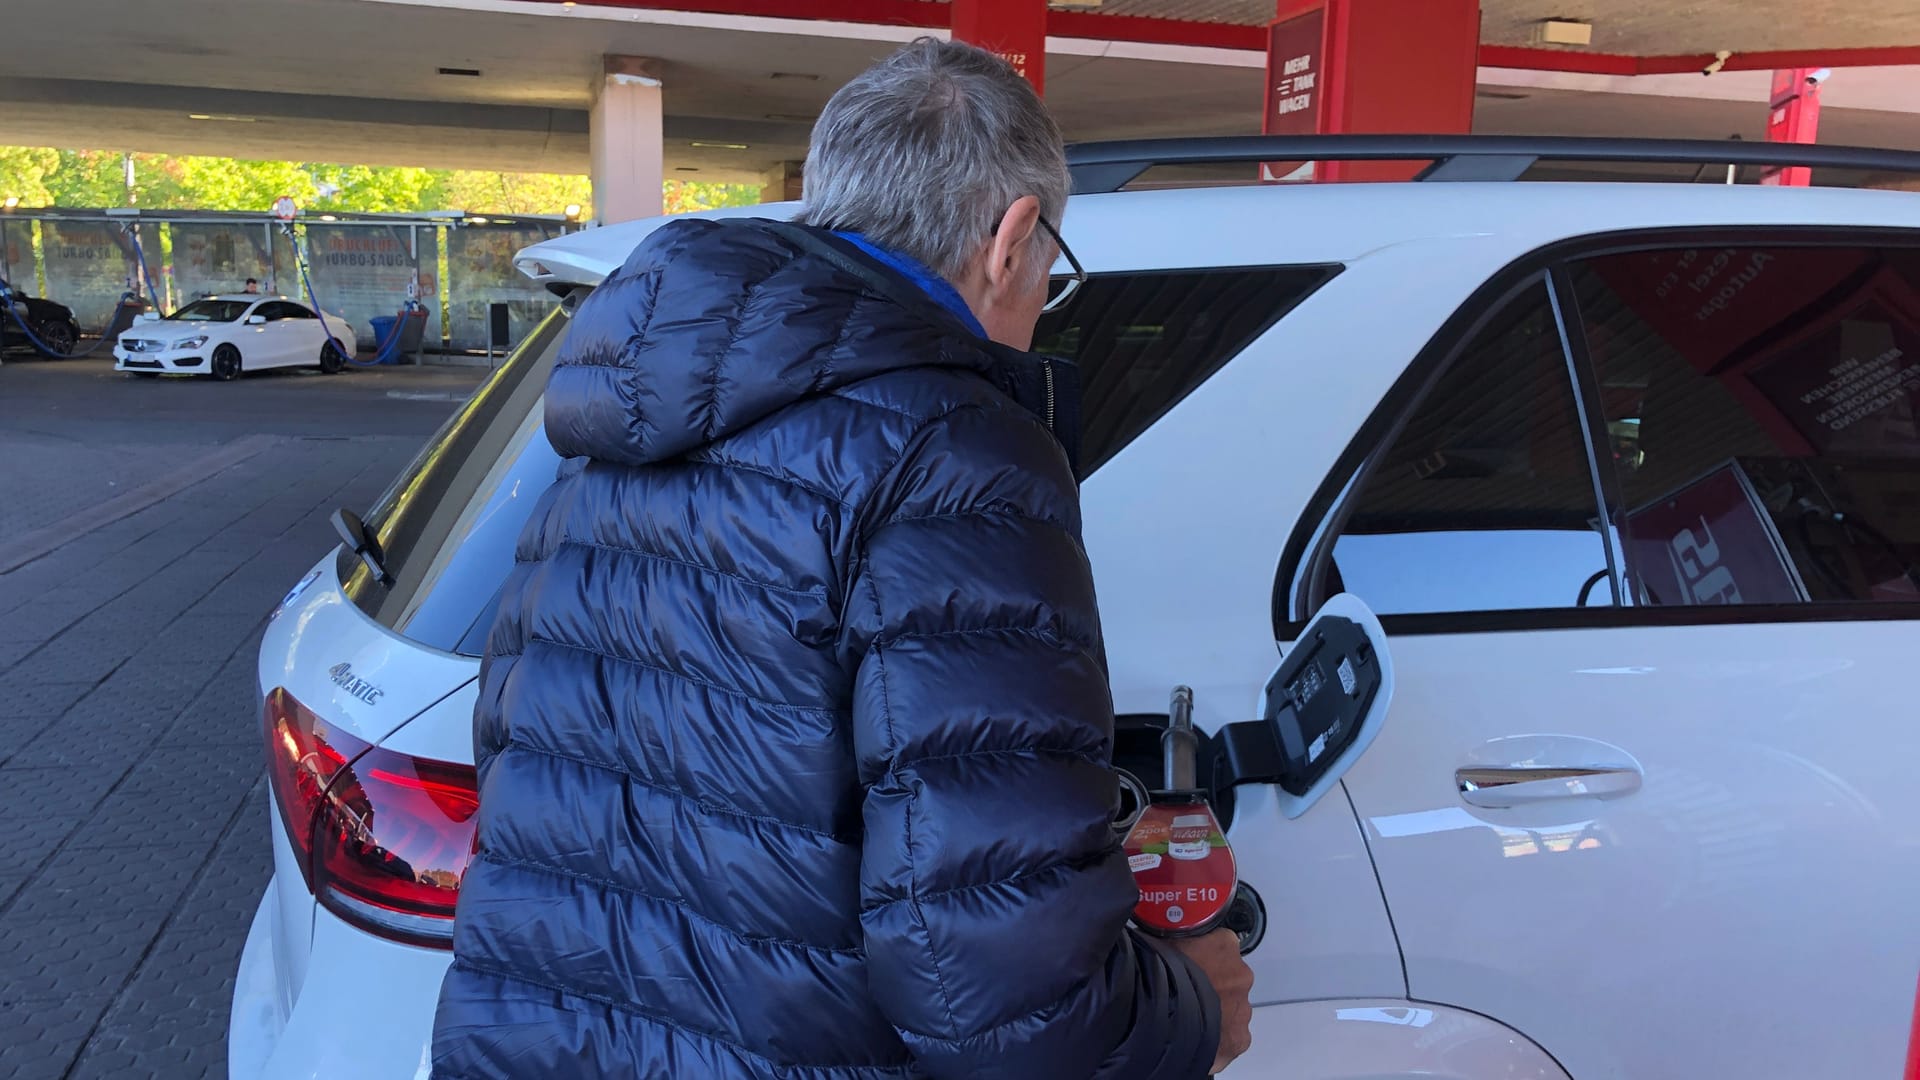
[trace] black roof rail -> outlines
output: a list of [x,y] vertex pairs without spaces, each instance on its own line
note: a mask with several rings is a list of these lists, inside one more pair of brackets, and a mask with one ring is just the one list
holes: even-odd
[[1302,161],[1432,161],[1415,179],[1423,181],[1517,181],[1538,161],[1792,166],[1920,173],[1920,152],[1889,149],[1743,141],[1472,135],[1316,135],[1312,136],[1246,136],[1117,141],[1072,145],[1067,151],[1075,195],[1118,191],[1156,166]]

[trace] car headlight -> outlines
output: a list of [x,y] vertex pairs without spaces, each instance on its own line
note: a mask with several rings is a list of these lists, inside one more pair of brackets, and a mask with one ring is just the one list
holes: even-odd
[[204,346],[209,339],[205,334],[177,340],[172,343],[172,347],[176,349],[192,349]]

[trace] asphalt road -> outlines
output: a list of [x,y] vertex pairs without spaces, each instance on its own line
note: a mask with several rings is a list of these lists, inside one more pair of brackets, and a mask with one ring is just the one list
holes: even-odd
[[486,374],[485,370],[439,368],[250,376],[234,383],[115,376],[106,360],[46,362],[10,353],[0,367],[0,1078],[225,1076],[224,1043],[232,975],[269,867],[255,668],[258,635],[268,609],[335,543],[326,519],[336,506],[365,507]]

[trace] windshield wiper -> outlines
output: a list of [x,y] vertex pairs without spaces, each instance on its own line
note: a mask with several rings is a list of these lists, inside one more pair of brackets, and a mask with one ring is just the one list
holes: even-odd
[[391,587],[395,581],[384,566],[384,553],[374,533],[357,514],[347,508],[339,508],[331,515],[331,522],[336,533],[361,560],[382,586]]

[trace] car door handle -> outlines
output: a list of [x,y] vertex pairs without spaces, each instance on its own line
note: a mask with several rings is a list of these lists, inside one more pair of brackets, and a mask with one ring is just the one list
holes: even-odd
[[1639,790],[1643,779],[1641,770],[1635,765],[1550,766],[1531,764],[1467,766],[1456,770],[1456,780],[1462,799],[1472,805],[1489,808],[1508,808],[1557,799],[1618,797]]

